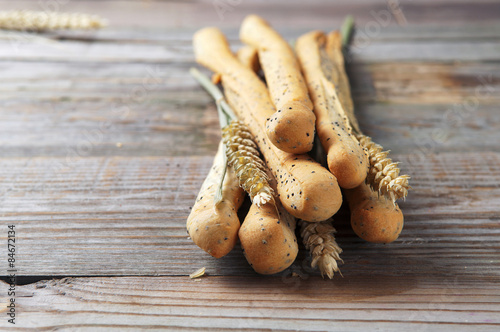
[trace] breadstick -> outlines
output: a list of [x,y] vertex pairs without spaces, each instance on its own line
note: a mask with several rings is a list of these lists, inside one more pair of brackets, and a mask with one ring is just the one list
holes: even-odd
[[271,141],[284,151],[297,154],[309,152],[312,148],[315,128],[315,116],[312,111],[313,105],[308,95],[308,91],[298,63],[292,49],[286,41],[261,18],[255,15],[245,17],[240,30],[240,39],[258,50],[259,58],[273,102],[277,112],[268,117],[266,133]]
[[265,123],[266,115],[274,109],[267,90],[262,81],[249,69],[240,63],[231,52],[223,34],[217,28],[206,28],[197,32],[194,37],[194,48],[197,61],[216,72],[221,74],[227,100],[240,120],[244,122],[252,134],[263,155],[268,167],[277,181],[277,193],[282,204],[289,213],[298,218],[313,222],[326,220],[339,210],[342,200],[341,194],[337,181],[333,175],[307,155],[303,154],[298,155],[284,152],[274,146],[265,134]]
[[364,183],[356,188],[344,191],[345,197],[348,202],[351,213],[351,225],[355,233],[361,238],[367,241],[377,243],[390,243],[397,239],[403,228],[404,218],[399,206],[386,198],[373,191],[367,184]]
[[336,87],[336,91],[338,95],[339,101],[349,121],[349,123],[355,133],[360,132],[358,121],[354,115],[354,105],[351,96],[350,84],[345,70],[344,58],[342,51],[343,47],[341,34],[337,31],[332,31],[326,37],[328,46],[325,48],[329,59],[333,65],[331,72],[332,76],[331,80]]
[[[276,206],[271,202],[260,207],[253,203],[239,231],[239,237],[244,254],[248,262],[257,273],[264,274],[272,274],[280,272],[289,267],[294,261],[298,252],[298,245],[295,233],[296,220],[282,208],[280,203],[276,200]],[[277,208],[280,212],[278,216]]]
[[249,68],[253,71],[257,73],[261,69],[260,66],[257,49],[251,46],[247,45],[245,45],[237,51],[237,57],[240,62],[244,65]]
[[332,63],[329,53],[335,42],[334,35],[325,36],[322,32],[314,31],[300,37],[296,43],[296,51],[304,73],[311,97],[314,103],[314,111],[316,115],[316,129],[323,147],[327,154],[327,161],[329,169],[337,177],[340,187],[348,189],[353,188],[361,184],[366,178],[369,166],[367,154],[353,134],[343,106],[337,93],[337,89],[332,77],[339,77],[336,68]]
[[224,151],[224,146],[221,141],[212,167],[201,188],[195,203],[187,220],[187,229],[190,236],[194,243],[214,257],[219,258],[230,252],[236,243],[240,226],[240,222],[237,215],[237,211],[242,203],[245,195],[244,191],[239,186],[239,182],[232,168],[228,168],[224,180],[222,190],[222,200],[216,206],[214,198],[218,189],[223,170],[225,166]]
[[[398,199],[405,198],[411,188],[408,181],[411,178],[407,175],[400,175],[400,170],[397,163],[393,162],[388,156],[388,151],[383,151],[383,147],[372,141],[370,137],[363,134],[354,113],[354,109],[347,75],[345,71],[342,39],[339,32],[331,32],[327,37],[327,42],[330,46],[326,48],[328,58],[331,62],[332,68],[329,72],[331,73],[331,80],[336,87],[340,103],[343,107],[349,123],[353,130],[354,135],[368,154],[369,160],[369,169],[366,181],[372,189],[378,192],[394,202]],[[346,27],[347,32],[353,30],[348,26],[352,23],[352,19]],[[347,36],[346,40],[350,39]]]

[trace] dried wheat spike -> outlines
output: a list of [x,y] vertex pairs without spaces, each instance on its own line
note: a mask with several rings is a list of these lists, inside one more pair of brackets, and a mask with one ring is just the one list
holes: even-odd
[[384,151],[382,146],[373,142],[369,136],[359,134],[361,135],[356,135],[361,145],[366,149],[369,156],[370,166],[366,181],[372,188],[373,190],[378,192],[394,202],[398,199],[406,197],[410,188],[408,181],[411,176],[405,175],[399,175],[400,171],[397,163],[393,162],[391,158],[388,157],[389,151]]
[[309,222],[301,220],[301,237],[306,248],[310,251],[312,258],[311,266],[314,268],[318,267],[322,276],[326,275],[329,279],[333,279],[334,272],[340,272],[337,261],[343,261],[339,256],[342,250],[335,241],[334,234],[336,231],[329,220],[321,222]]
[[62,29],[90,29],[103,27],[106,22],[97,16],[77,13],[63,13],[39,11],[0,11],[0,29],[13,30],[32,30],[36,31]]
[[266,172],[266,167],[263,161],[259,156],[259,152],[251,134],[243,123],[234,119],[230,124],[222,129],[223,140],[226,146],[226,153],[228,160],[228,165],[233,167],[238,178],[241,186],[250,196],[253,202],[259,206],[270,201],[274,201],[273,197],[274,193],[269,183],[269,177]]

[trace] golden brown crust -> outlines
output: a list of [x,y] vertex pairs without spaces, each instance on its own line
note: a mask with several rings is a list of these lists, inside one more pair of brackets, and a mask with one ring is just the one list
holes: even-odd
[[256,272],[262,274],[274,274],[282,271],[289,267],[294,261],[298,252],[298,244],[295,234],[296,220],[280,208],[280,217],[277,213],[276,208],[273,204],[268,203],[259,208],[253,203],[239,231],[239,238],[246,258],[249,263]]
[[223,186],[223,200],[216,207],[214,203],[214,197],[219,185],[219,180],[224,167],[224,148],[221,142],[212,167],[200,190],[199,194],[188,218],[186,226],[189,234],[194,243],[214,257],[219,258],[230,252],[234,246],[238,238],[237,234],[240,227],[240,222],[237,215],[237,211],[241,205],[245,196],[244,192],[239,186],[239,182],[233,170],[228,167]]
[[329,58],[338,70],[331,71],[332,77],[332,81],[336,86],[339,100],[343,107],[343,109],[349,120],[350,125],[351,125],[356,133],[360,133],[359,125],[354,114],[354,107],[352,99],[349,81],[345,69],[344,58],[342,50],[342,37],[339,31],[332,31],[326,35],[326,44],[325,48]]
[[217,73],[216,73],[212,75],[211,79],[212,83],[217,85],[218,84],[221,82],[221,75]]
[[403,214],[398,205],[372,191],[368,185],[364,183],[355,189],[345,190],[345,196],[351,211],[351,225],[355,233],[361,238],[369,242],[378,243],[390,243],[397,239],[403,228],[404,222]]
[[[336,178],[327,170],[306,154],[295,155],[281,151],[271,144],[252,114],[251,108],[226,79],[223,78],[223,85],[227,101],[238,115],[246,124],[254,136],[255,141],[261,150],[267,165],[277,182],[277,192],[280,200],[286,210],[295,217],[313,222],[325,220],[334,215],[340,207],[342,202],[342,196]],[[257,102],[254,107],[259,107]]]
[[274,110],[266,87],[254,73],[239,62],[230,51],[229,47],[225,38],[219,30],[212,28],[207,28],[196,33],[194,39],[194,47],[197,61],[222,75],[222,80],[227,100],[241,121],[245,123],[254,137],[272,173],[278,181],[277,191],[281,202],[286,210],[295,217],[309,221],[319,221],[326,220],[339,210],[342,200],[341,193],[336,178],[327,170],[306,155],[296,155],[282,151],[274,146],[265,135],[265,116]]
[[305,133],[314,134],[315,116],[312,110],[313,106],[308,94],[307,88],[294,52],[290,46],[276,31],[272,29],[266,21],[255,15],[245,17],[240,30],[240,37],[242,41],[257,49],[260,61],[273,102],[276,108],[276,113],[269,117],[268,129],[266,133],[272,142],[278,142],[278,147],[285,151],[293,153],[306,153],[312,149],[314,135],[306,136]]
[[270,141],[281,148],[284,151],[298,154],[307,152],[311,150],[315,131],[315,118],[311,116],[312,111],[306,108],[299,102],[292,101],[287,103],[283,106],[283,110],[280,109],[269,118],[266,124],[266,133]]
[[334,51],[329,49],[332,44],[327,42],[327,37],[321,32],[315,31],[300,37],[297,41],[296,46],[297,54],[303,70],[308,86],[311,98],[314,103],[314,111],[316,115],[316,129],[323,147],[326,152],[329,169],[337,177],[340,187],[348,189],[353,188],[361,184],[366,178],[369,166],[367,155],[353,134],[343,106],[338,95],[333,76],[338,75],[338,71],[327,51]]
[[237,51],[237,57],[240,62],[247,67],[251,69],[255,73],[259,72],[261,68],[258,56],[258,52],[257,49],[251,46],[247,45],[245,45]]

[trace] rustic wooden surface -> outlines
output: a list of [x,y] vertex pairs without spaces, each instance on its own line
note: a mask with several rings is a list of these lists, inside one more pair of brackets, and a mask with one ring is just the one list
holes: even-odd
[[[45,32],[36,38],[26,33],[1,32],[0,39],[0,222],[0,248],[7,248],[7,225],[16,224],[17,244],[16,326],[7,323],[8,284],[0,283],[0,330],[76,330],[80,331],[185,330],[215,330],[396,331],[417,330],[440,331],[496,331],[500,329],[500,8],[498,1],[398,1],[405,20],[391,15],[387,25],[378,14],[387,12],[387,2],[367,0],[269,2],[259,1],[0,1],[1,10],[19,9],[75,11],[99,14],[109,19],[111,25],[102,31]],[[288,40],[313,29],[338,29],[346,14],[353,14],[359,27],[348,66],[358,115],[362,129],[391,151],[405,173],[411,174],[413,190],[401,207],[405,215],[405,227],[399,239],[390,245],[369,244],[357,238],[349,226],[348,211],[344,206],[335,218],[338,241],[343,250],[342,276],[326,281],[308,267],[309,258],[303,248],[294,266],[278,276],[259,277],[247,264],[239,247],[218,261],[203,252],[186,237],[185,220],[214,155],[220,135],[214,103],[186,72],[194,64],[190,36],[199,28],[210,25],[220,26],[236,48],[239,23],[249,12],[264,15]],[[187,275],[205,265],[209,276],[193,281]],[[7,250],[1,249],[0,275],[6,280]],[[218,13],[213,3],[226,6],[224,14]]]

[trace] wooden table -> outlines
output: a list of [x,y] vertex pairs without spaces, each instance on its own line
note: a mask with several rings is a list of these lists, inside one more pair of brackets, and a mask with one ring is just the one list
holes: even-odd
[[[268,3],[263,1],[0,1],[0,9],[24,9],[95,13],[110,19],[110,26],[100,31],[47,32],[35,37],[26,33],[4,33],[0,43],[0,200],[1,276],[8,281],[7,226],[15,224],[16,246],[15,326],[8,322],[9,284],[1,282],[0,330],[76,330],[81,331],[194,330],[415,331],[496,331],[500,330],[500,6],[498,1],[398,1],[392,1],[391,11],[384,1],[288,1]],[[336,30],[347,14],[353,14],[359,27],[348,66],[361,127],[399,160],[403,172],[411,175],[412,192],[400,205],[405,215],[405,229],[397,241],[388,245],[369,244],[357,238],[351,230],[346,206],[335,217],[338,241],[343,250],[342,275],[326,281],[309,268],[309,258],[303,247],[293,267],[278,276],[261,276],[254,273],[245,260],[239,247],[219,261],[202,252],[187,236],[184,224],[199,188],[210,167],[220,136],[216,111],[211,99],[187,73],[194,64],[190,37],[197,29],[209,25],[220,26],[237,49],[239,23],[249,13],[261,14],[289,40],[313,29]],[[193,281],[187,276],[204,265],[209,275]]]

